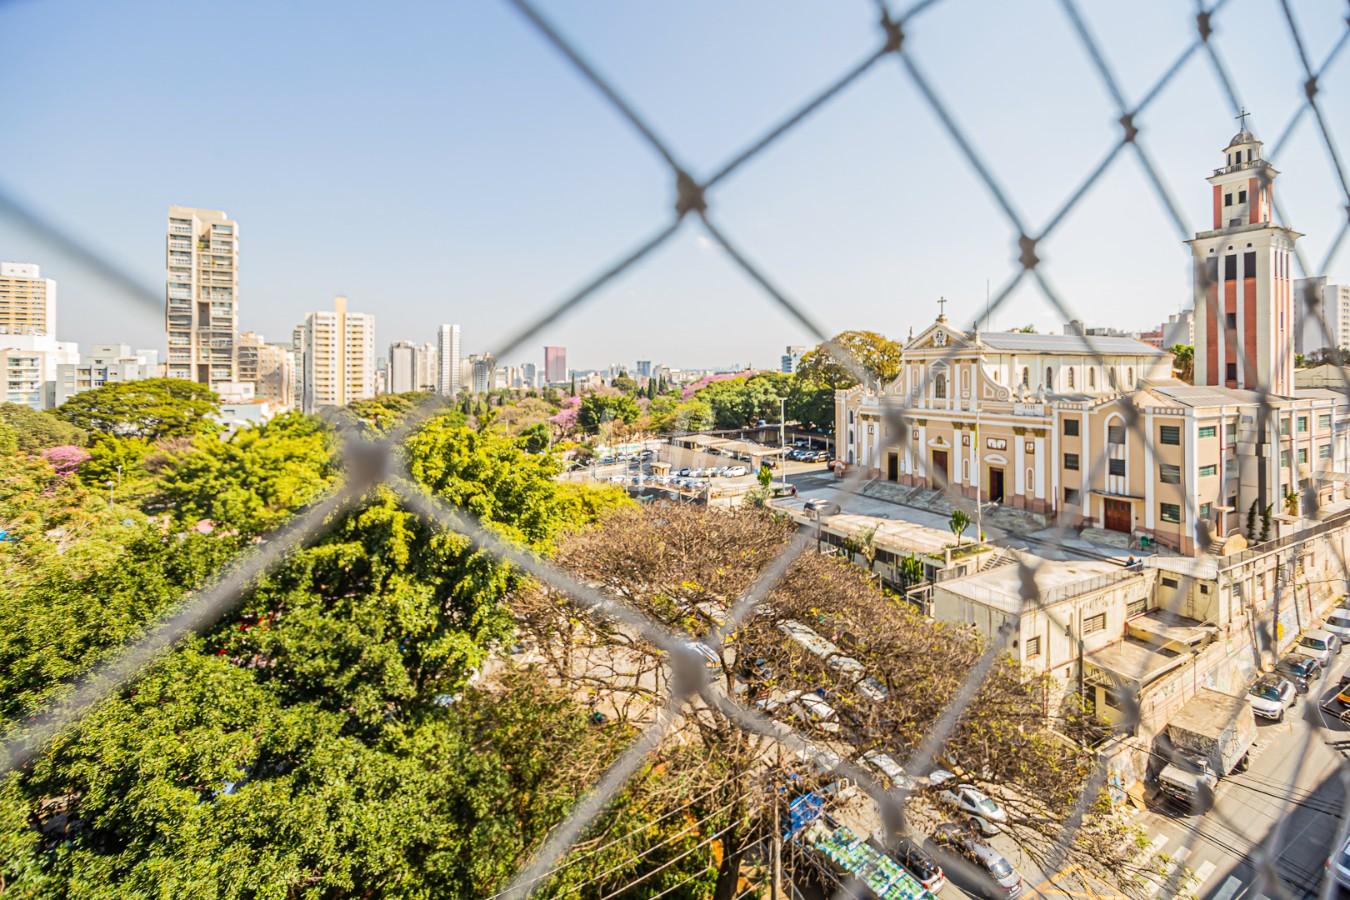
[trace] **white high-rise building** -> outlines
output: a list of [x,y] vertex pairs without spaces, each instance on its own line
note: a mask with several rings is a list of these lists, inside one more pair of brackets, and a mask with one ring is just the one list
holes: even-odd
[[426,342],[417,347],[417,351],[415,359],[415,390],[425,392],[438,392],[439,384],[439,349],[436,343]]
[[437,378],[436,389],[440,394],[453,397],[464,387],[461,378],[461,329],[459,325],[444,324],[438,327],[437,342]]
[[374,317],[368,314],[347,312],[347,297],[338,296],[334,302],[334,311],[309,312],[299,334],[304,368],[303,409],[308,413],[324,407],[338,407],[375,396],[375,384]]
[[809,347],[794,345],[789,345],[785,347],[785,352],[780,358],[780,372],[787,374],[792,374],[796,372],[799,363],[803,355],[808,351]]
[[1295,349],[1297,353],[1310,354],[1327,349],[1350,349],[1350,285],[1329,283],[1326,276],[1294,280],[1294,304],[1297,323]]
[[39,265],[0,261],[0,335],[56,335],[56,283],[53,279],[41,277]]
[[79,364],[78,345],[74,342],[60,342],[50,335],[22,335],[0,335],[0,376],[3,380],[2,401],[30,406],[35,409],[46,409],[56,405],[56,384],[60,366]]
[[101,387],[106,384],[133,381],[157,377],[159,373],[158,350],[134,350],[126,344],[92,345],[89,351],[81,355],[77,363],[58,363],[56,370],[53,405],[59,406],[76,394]]
[[411,341],[399,341],[390,345],[388,360],[388,389],[390,393],[406,393],[417,389],[417,348]]
[[221,211],[178,206],[169,207],[166,243],[166,324],[168,351],[167,375],[211,386],[215,390],[229,392],[226,384],[238,381],[236,336],[238,313],[238,225]]

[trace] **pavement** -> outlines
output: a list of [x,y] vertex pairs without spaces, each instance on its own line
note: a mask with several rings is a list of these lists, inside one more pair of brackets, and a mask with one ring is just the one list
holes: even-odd
[[[1338,771],[1350,754],[1350,729],[1318,706],[1336,695],[1341,674],[1350,668],[1350,653],[1343,652],[1329,669],[1328,676],[1289,710],[1283,722],[1273,723],[1257,718],[1258,734],[1248,771],[1222,779],[1216,792],[1215,808],[1203,817],[1188,817],[1159,804],[1139,813],[1135,822],[1148,834],[1149,853],[1173,880],[1160,885],[1150,896],[1174,896],[1183,886],[1203,900],[1269,900],[1282,897],[1307,898],[1319,896],[1325,875],[1325,865],[1343,820],[1345,795]],[[1279,885],[1266,884],[1259,878],[1252,861],[1265,846],[1271,849]]]

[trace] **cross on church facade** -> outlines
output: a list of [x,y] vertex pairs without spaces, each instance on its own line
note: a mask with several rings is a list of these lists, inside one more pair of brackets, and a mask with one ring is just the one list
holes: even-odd
[[1234,117],[1240,122],[1240,131],[1246,131],[1245,119],[1251,114],[1243,107],[1241,107],[1239,115]]
[[945,319],[945,305],[948,301],[943,297],[940,296],[938,303],[940,309],[939,314],[939,319]]

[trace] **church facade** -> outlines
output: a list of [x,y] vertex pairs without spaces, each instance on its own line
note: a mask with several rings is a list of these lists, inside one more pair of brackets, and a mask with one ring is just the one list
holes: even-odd
[[[856,387],[836,393],[837,457],[850,467],[862,467],[874,478],[954,492],[980,502],[1012,505],[1076,526],[1091,526],[1147,538],[1185,554],[1198,554],[1226,536],[1243,532],[1251,506],[1295,517],[1346,498],[1347,408],[1344,392],[1294,387],[1293,309],[1289,263],[1297,233],[1271,222],[1271,187],[1276,173],[1261,157],[1261,143],[1244,129],[1225,148],[1225,165],[1209,177],[1214,191],[1214,227],[1189,241],[1198,268],[1194,386],[1173,378],[1171,354],[1132,338],[967,331],[953,327],[943,315],[905,344],[901,374],[889,385]],[[904,410],[904,428],[895,433],[884,411],[886,405]]]

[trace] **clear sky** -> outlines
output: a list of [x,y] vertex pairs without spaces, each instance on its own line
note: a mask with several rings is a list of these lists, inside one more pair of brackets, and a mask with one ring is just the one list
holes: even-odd
[[[510,6],[491,0],[413,3],[0,1],[0,54],[5,82],[0,187],[118,262],[162,297],[165,213],[171,203],[224,209],[241,223],[240,326],[282,342],[305,313],[347,293],[353,309],[375,313],[382,356],[392,339],[432,340],[438,322],[462,323],[465,353],[489,349],[670,219],[674,190],[663,164]],[[724,230],[829,329],[872,328],[900,338],[930,321],[943,294],[951,317],[967,323],[1014,269],[1014,233],[893,57],[717,189],[709,210]],[[541,8],[641,110],[696,176],[706,174],[878,45],[874,8],[865,2],[541,2]],[[1036,231],[1118,139],[1117,113],[1056,0],[944,0],[910,23],[906,46]],[[688,222],[674,241],[505,362],[541,361],[543,343],[566,344],[572,368],[651,358],[676,365],[775,364],[784,344],[812,342]],[[1149,328],[1188,302],[1187,259],[1174,227],[1127,152],[1042,250],[1048,276],[1091,324]],[[1142,118],[1142,136],[1192,228],[1208,227],[1208,175],[1237,125],[1206,57],[1197,53]],[[1217,44],[1262,137],[1272,142],[1301,103],[1303,78],[1276,0],[1231,0],[1217,18]],[[14,222],[0,218],[0,259],[37,262],[60,283],[61,338],[163,347],[162,308],[132,300]],[[1193,5],[1182,0],[1080,1],[1131,103],[1140,98],[1194,34]],[[1279,195],[1314,267],[1322,260],[1345,214],[1336,179],[1308,116],[1276,161]],[[1343,0],[1297,0],[1295,12],[1316,66],[1343,31]],[[1342,153],[1350,152],[1350,48],[1323,76],[1321,97]],[[1013,296],[992,325],[1059,330],[1061,317],[1029,286]],[[1328,268],[1333,278],[1350,278],[1350,240]]]

